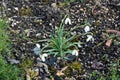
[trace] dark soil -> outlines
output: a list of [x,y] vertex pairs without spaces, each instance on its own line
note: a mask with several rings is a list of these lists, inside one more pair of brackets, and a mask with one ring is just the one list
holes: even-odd
[[[68,4],[62,5],[64,3],[63,0],[55,1],[47,1],[49,2],[42,0],[16,0],[12,1],[12,0],[5,1],[3,0],[3,2],[1,2],[1,7],[3,6],[6,8],[4,9],[1,8],[2,12],[1,14],[3,17],[7,17],[9,22],[10,28],[10,34],[9,34],[11,41],[13,49],[12,48],[10,57],[20,61],[20,62],[28,56],[30,60],[34,60],[33,65],[29,67],[34,69],[34,65],[38,63],[40,63],[39,62],[38,58],[34,55],[33,49],[34,49],[36,43],[39,43],[42,48],[45,44],[45,42],[43,42],[39,41],[50,37],[50,33],[54,33],[55,27],[59,25],[62,19],[65,15],[65,14],[69,14],[72,22],[72,25],[66,25],[65,27],[67,31],[77,25],[81,25],[87,23],[85,22],[89,22],[91,26],[90,25],[91,30],[89,31],[93,33],[94,41],[95,42],[86,42],[86,36],[79,37],[78,41],[80,41],[84,42],[84,43],[80,49],[79,47],[79,55],[78,57],[72,56],[72,57],[71,61],[61,60],[55,57],[50,56],[46,61],[43,66],[45,68],[40,69],[39,74],[41,78],[41,80],[50,80],[50,75],[54,76],[54,80],[61,80],[60,76],[56,75],[57,71],[60,70],[66,66],[67,66],[73,63],[71,62],[77,61],[82,65],[82,69],[79,73],[79,70],[75,71],[70,68],[66,68],[69,70],[70,69],[71,71],[68,75],[66,72],[64,76],[62,76],[63,80],[68,80],[69,80],[69,78],[73,77],[77,80],[91,80],[86,77],[93,71],[97,71],[106,74],[108,74],[110,66],[110,64],[116,61],[116,60],[120,60],[120,43],[116,44],[113,43],[115,42],[112,42],[110,46],[106,46],[106,43],[108,39],[104,38],[104,34],[110,34],[108,35],[112,34],[105,31],[109,29],[112,30],[116,30],[120,31],[120,1],[118,0],[86,0],[82,2],[78,1],[72,2]],[[83,28],[79,28],[72,32],[78,34],[82,33],[85,33]],[[115,41],[119,36],[116,36],[113,41]],[[48,66],[48,71],[46,71],[47,69],[45,66],[46,65]],[[2,3],[6,3],[6,6],[2,5]],[[5,14],[7,15],[2,15]],[[47,78],[49,79],[44,79]],[[75,79],[70,79],[73,80]],[[96,79],[91,79],[94,80]]]

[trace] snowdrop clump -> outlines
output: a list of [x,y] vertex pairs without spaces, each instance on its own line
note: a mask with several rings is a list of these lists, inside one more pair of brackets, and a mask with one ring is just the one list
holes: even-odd
[[[91,41],[94,42],[94,39],[92,35],[87,35],[86,43],[87,42]],[[87,25],[84,29],[84,30],[86,33],[90,31],[90,27],[88,26]]]
[[71,25],[72,23],[70,18],[68,16],[65,20],[65,24],[67,24]]
[[78,54],[78,50],[73,50],[72,53],[72,55],[78,56],[79,52]]

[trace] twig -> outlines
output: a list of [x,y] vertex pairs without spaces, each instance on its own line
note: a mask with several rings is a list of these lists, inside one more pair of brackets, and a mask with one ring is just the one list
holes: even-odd
[[116,30],[106,30],[107,33],[114,33],[118,36],[120,36],[120,31]]

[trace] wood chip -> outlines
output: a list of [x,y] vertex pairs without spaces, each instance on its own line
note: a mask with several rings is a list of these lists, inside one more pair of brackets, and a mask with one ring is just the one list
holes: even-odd
[[104,44],[108,47],[110,47],[112,43],[112,39],[111,39],[107,40],[108,41]]

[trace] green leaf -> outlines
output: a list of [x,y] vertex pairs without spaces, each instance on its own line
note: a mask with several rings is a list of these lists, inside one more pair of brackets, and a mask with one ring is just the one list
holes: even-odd
[[69,38],[64,40],[63,44],[64,44],[73,40],[79,36],[73,36]]
[[63,54],[72,54],[72,51],[74,50],[68,50],[63,52],[65,53]]
[[51,52],[58,51],[58,49],[48,49],[50,50],[46,50],[42,52],[48,52],[46,53]]
[[79,42],[76,42],[72,43],[68,43],[62,47],[64,47],[64,49],[67,49],[71,47],[75,47],[77,49],[76,43],[77,45],[78,43]]
[[116,45],[120,44],[120,42],[115,40],[114,41],[114,45]]

